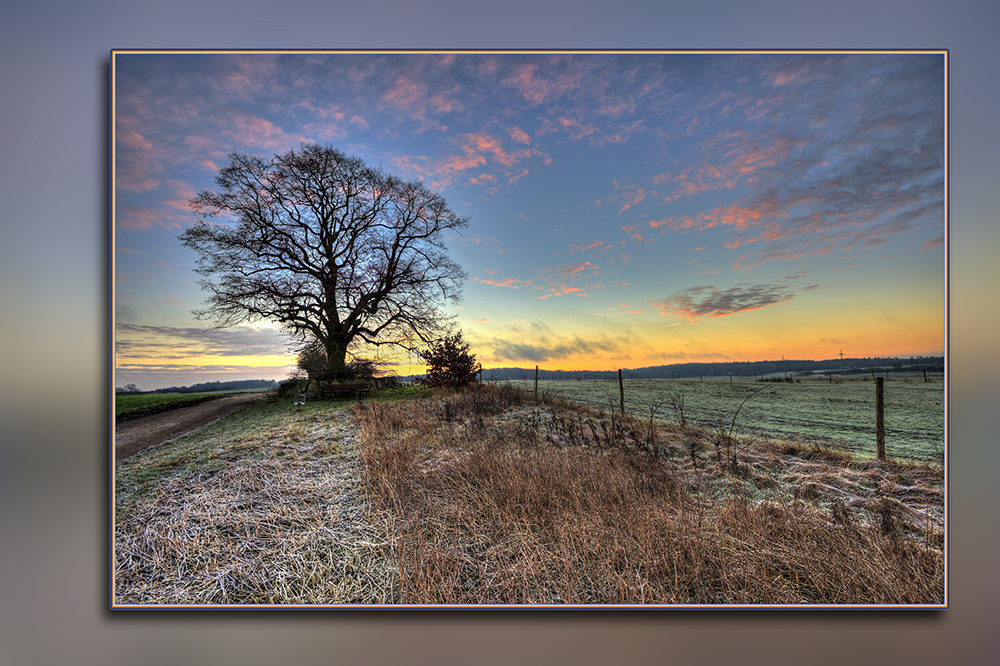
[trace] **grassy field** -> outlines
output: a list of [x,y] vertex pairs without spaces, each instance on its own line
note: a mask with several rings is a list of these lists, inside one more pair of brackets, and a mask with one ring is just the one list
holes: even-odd
[[193,406],[208,401],[224,397],[233,393],[221,392],[213,392],[211,393],[170,394],[154,394],[116,395],[115,401],[116,415],[116,420],[120,422],[151,415],[183,407]]
[[581,604],[753,605],[940,604],[944,601],[944,486],[941,466],[909,462],[864,460],[817,444],[725,436],[716,431],[594,411],[578,404],[524,393],[507,386],[486,386],[464,393],[410,389],[389,399],[343,402],[315,401],[298,410],[288,401],[262,400],[192,435],[119,462],[115,476],[115,592],[117,604],[165,605],[214,604]]
[[[731,380],[725,378],[624,381],[626,410],[635,416],[670,423],[680,423],[682,416],[686,424],[762,439],[792,439],[808,444],[817,444],[849,452],[862,458],[875,457],[875,389],[871,376],[836,377],[833,383],[826,378],[798,378],[790,382],[762,382],[747,378]],[[944,455],[944,386],[940,375],[925,383],[923,377],[894,375],[885,384],[885,423],[887,452],[890,457],[942,464]],[[600,409],[619,409],[620,394],[617,382],[569,381],[539,381],[539,391],[547,395],[568,399]],[[533,381],[514,381],[510,385],[527,390],[533,390]]]

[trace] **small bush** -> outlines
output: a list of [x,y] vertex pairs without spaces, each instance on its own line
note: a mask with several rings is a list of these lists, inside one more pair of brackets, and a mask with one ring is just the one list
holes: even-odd
[[306,382],[298,379],[293,378],[280,382],[273,395],[275,399],[287,399],[292,397],[298,392],[304,390]]
[[477,373],[481,370],[481,366],[476,360],[475,356],[469,352],[469,345],[462,340],[461,331],[446,337],[430,345],[430,349],[421,353],[421,357],[427,362],[428,366],[426,377],[416,381],[421,384],[432,387],[450,387],[457,388],[467,386],[475,382]]

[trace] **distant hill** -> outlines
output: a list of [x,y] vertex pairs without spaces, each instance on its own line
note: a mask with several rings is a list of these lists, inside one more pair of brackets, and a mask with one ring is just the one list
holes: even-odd
[[221,382],[219,381],[200,383],[188,386],[180,387],[173,387],[156,389],[152,391],[145,391],[142,393],[194,393],[224,391],[232,391],[262,388],[271,388],[276,386],[275,380],[268,380],[261,379],[257,380],[237,380]]
[[[834,375],[868,373],[874,370],[880,372],[944,372],[944,356],[934,357],[892,358],[886,357],[850,358],[815,361],[811,360],[784,360],[714,363],[689,363],[622,369],[623,377],[630,379],[721,377],[732,375],[736,377],[771,376],[783,374],[796,375],[819,373]],[[608,380],[617,378],[617,371],[567,371],[538,369],[538,379],[553,380]],[[535,368],[506,367],[485,369],[482,376],[485,381],[534,379]]]

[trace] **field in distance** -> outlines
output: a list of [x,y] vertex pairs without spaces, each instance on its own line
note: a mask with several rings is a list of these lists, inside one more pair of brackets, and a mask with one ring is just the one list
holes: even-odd
[[[747,378],[624,379],[625,410],[635,417],[679,424],[683,415],[686,424],[712,430],[722,429],[742,438],[785,439],[841,449],[863,458],[875,458],[875,387],[871,376],[862,375],[847,377],[795,377],[790,383]],[[890,458],[943,464],[945,408],[943,377],[931,375],[926,383],[922,375],[894,375],[886,381],[884,390],[886,446]],[[567,381],[539,380],[538,392],[610,411],[619,409],[620,394],[617,381]],[[526,390],[533,390],[534,382],[513,380],[510,385]]]

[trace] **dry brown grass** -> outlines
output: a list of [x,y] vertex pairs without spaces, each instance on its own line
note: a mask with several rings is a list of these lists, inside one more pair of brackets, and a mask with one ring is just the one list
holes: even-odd
[[941,604],[944,592],[941,472],[928,467],[861,463],[839,453],[789,444],[748,446],[689,428],[656,428],[621,415],[595,414],[552,401],[535,403],[526,395],[490,386],[460,394],[441,393],[431,401],[356,406],[366,486],[375,510],[394,525],[394,556],[398,570],[400,602],[416,604]]

